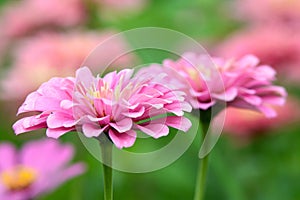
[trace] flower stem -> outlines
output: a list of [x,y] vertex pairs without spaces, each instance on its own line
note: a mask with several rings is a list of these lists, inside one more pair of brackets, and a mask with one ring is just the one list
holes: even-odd
[[[199,159],[199,160],[197,172],[196,186],[195,189],[194,200],[203,200],[205,192],[206,181],[208,165],[209,158],[209,154],[204,157],[205,158]],[[197,130],[200,132],[198,134],[201,134],[202,136],[201,138],[202,142],[201,143],[203,144],[204,139],[206,136],[207,132],[209,128],[211,112],[211,110],[210,109],[207,113],[203,114],[200,117],[200,121],[202,126],[202,130],[201,129]],[[202,131],[202,134],[200,133]]]
[[208,156],[209,158],[208,154],[207,156],[200,160],[197,174],[198,172],[197,178],[194,200],[203,200],[204,195],[205,191],[206,180],[208,164]]
[[112,173],[113,171],[111,167],[112,161],[112,144],[106,136],[101,136],[103,137],[99,138],[102,155],[103,176],[104,178],[104,199],[107,200],[112,200],[113,198],[113,188]]

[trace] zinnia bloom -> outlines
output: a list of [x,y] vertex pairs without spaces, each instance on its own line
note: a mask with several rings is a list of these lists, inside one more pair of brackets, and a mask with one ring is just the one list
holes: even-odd
[[[147,2],[147,0],[125,0],[121,1],[115,0],[94,0],[96,4],[97,2],[103,9],[113,11],[119,12],[126,11],[132,11],[139,10],[144,7]],[[116,12],[115,14],[117,14]]]
[[278,73],[279,78],[285,79],[290,82],[299,82],[300,78],[300,34],[299,30],[293,29],[287,29],[281,26],[267,26],[257,26],[251,27],[247,29],[236,33],[232,35],[228,38],[222,43],[215,48],[215,54],[224,57],[229,58],[233,57],[240,58],[248,54],[254,54],[260,59],[263,64],[267,64],[272,66]]
[[77,25],[82,22],[85,16],[85,12],[83,8],[83,0],[63,0],[65,1],[55,0],[46,1],[40,0],[24,0],[13,4],[10,4],[4,8],[0,23],[2,28],[3,33],[6,37],[13,38],[26,35],[36,29],[48,26],[67,27]]
[[225,102],[229,106],[249,109],[261,112],[269,117],[273,117],[277,114],[274,109],[269,105],[282,105],[285,101],[286,92],[284,88],[272,85],[272,81],[274,81],[276,72],[269,66],[265,65],[259,65],[259,59],[254,56],[250,55],[244,57],[239,60],[225,60],[221,58],[213,58],[216,69],[211,68],[205,56],[199,56],[193,53],[186,53],[179,60],[175,61],[167,59],[163,62],[162,66],[158,65],[154,65],[141,71],[141,73],[147,73],[152,72],[156,74],[167,74],[165,81],[168,85],[179,88],[187,93],[187,101],[196,109],[206,110],[214,105],[218,102]]
[[[18,100],[23,99],[28,93],[37,89],[39,85],[53,77],[57,76],[60,77],[72,76],[85,59],[96,46],[114,34],[114,31],[105,31],[101,32],[74,32],[61,34],[55,33],[42,33],[34,37],[29,38],[22,41],[13,49],[13,60],[11,69],[9,69],[8,73],[2,81],[1,85],[3,92],[2,98]],[[89,64],[94,67],[105,66],[111,62],[112,60],[107,61],[116,55],[121,55],[127,48],[127,43],[119,37],[118,40],[114,40],[109,46],[107,44],[105,47],[107,51],[103,52],[100,56],[89,58]],[[113,67],[120,66],[126,66],[133,61],[133,56],[128,55],[124,55],[112,63]]]
[[22,149],[18,152],[13,145],[6,143],[1,143],[0,146],[0,200],[21,200],[32,199],[49,192],[56,188],[66,181],[85,172],[83,163],[69,164],[73,157],[74,153],[73,147],[65,144],[61,144],[57,141],[49,139],[43,140],[30,142],[24,145]]
[[244,0],[242,1],[238,1],[237,4],[237,10],[239,10],[242,17],[244,17],[255,22],[264,22],[262,23],[269,22],[298,23],[299,26],[300,12],[299,13],[300,8],[300,1],[296,0]]
[[19,109],[19,114],[25,112],[36,111],[41,114],[24,118],[16,122],[13,127],[17,134],[41,128],[47,128],[47,136],[57,138],[67,132],[81,128],[83,133],[87,137],[97,137],[101,134],[107,134],[111,140],[118,148],[129,147],[135,143],[137,129],[155,138],[159,138],[168,134],[169,130],[168,126],[185,131],[190,128],[191,122],[183,116],[184,111],[191,111],[191,106],[184,101],[183,93],[168,88],[157,81],[155,76],[142,77],[136,76],[132,77],[133,71],[128,69],[123,70],[118,73],[112,72],[106,75],[102,79],[98,76],[95,78],[87,67],[77,69],[76,78],[54,78],[42,85],[37,91],[30,94]]

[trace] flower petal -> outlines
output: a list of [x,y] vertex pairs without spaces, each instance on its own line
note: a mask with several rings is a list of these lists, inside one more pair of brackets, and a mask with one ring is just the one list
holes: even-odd
[[154,120],[147,124],[141,124],[137,125],[137,128],[141,130],[143,132],[153,137],[153,138],[157,138],[168,135],[169,132],[169,128],[161,121],[163,120],[159,120],[159,122],[155,120]]
[[118,131],[120,133],[126,132],[130,130],[132,127],[133,122],[132,121],[130,118],[125,118],[122,120],[118,121],[114,123],[109,123],[111,127],[112,127]]
[[18,157],[16,150],[14,146],[8,143],[3,143],[1,144],[0,145],[0,172],[4,171],[5,170],[13,168],[17,163]]
[[100,125],[98,125],[94,123],[85,123],[87,124],[83,124],[82,129],[83,132],[86,137],[97,137],[109,126],[107,125],[101,128]]
[[183,131],[186,132],[191,128],[192,124],[190,120],[188,118],[180,116],[168,116],[166,119],[165,123],[167,126],[171,126],[172,127]]
[[136,132],[132,130],[126,131],[128,132],[120,133],[112,129],[110,129],[109,132],[109,136],[110,138],[116,146],[116,147],[120,149],[126,147],[124,148],[131,147],[133,145],[136,139]]
[[46,131],[46,135],[51,138],[57,139],[58,138],[64,134],[71,131],[73,131],[76,129],[73,127],[69,127],[71,128],[57,128],[51,129],[53,128],[48,128]]

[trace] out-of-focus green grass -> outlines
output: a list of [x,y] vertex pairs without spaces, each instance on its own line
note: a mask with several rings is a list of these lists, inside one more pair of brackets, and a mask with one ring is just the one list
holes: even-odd
[[[283,128],[277,131],[255,139],[247,145],[238,145],[229,138],[223,135],[211,154],[207,188],[206,199],[251,200],[280,200],[285,199],[289,200],[300,199],[300,164],[299,125],[295,125]],[[98,28],[116,28],[120,30],[146,26],[158,26],[176,30],[202,41],[209,41],[215,43],[241,25],[231,19],[229,13],[224,9],[230,1],[216,0],[189,1],[183,0],[153,0],[143,12],[139,14],[126,16],[94,26]],[[174,163],[168,167],[155,172],[143,174],[133,174],[118,172],[114,172],[114,194],[116,200],[145,200],[192,199],[193,195],[197,164],[197,157],[200,137],[198,136],[192,145],[184,155]],[[100,163],[90,155],[84,147],[76,134],[71,133],[62,137],[62,141],[73,143],[77,150],[75,161],[85,161],[89,169],[85,174],[68,182],[50,194],[40,198],[42,200],[65,199],[75,200],[88,199],[103,199],[102,167]],[[10,141],[19,146],[26,141],[46,136],[43,131],[34,132],[16,137],[13,133],[11,126],[15,119],[14,115],[8,114],[12,109],[8,108],[14,105],[13,102],[0,102],[0,141]],[[149,60],[146,52],[138,54],[145,61],[162,60],[159,54]],[[160,142],[167,142],[162,138]],[[4,1],[0,1],[1,6]],[[157,142],[153,138],[153,143]]]

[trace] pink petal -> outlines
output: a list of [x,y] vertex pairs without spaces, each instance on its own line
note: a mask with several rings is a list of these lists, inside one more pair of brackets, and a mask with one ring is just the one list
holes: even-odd
[[132,130],[130,130],[126,132],[122,133],[118,133],[118,132],[111,129],[109,131],[109,136],[110,138],[116,146],[116,147],[120,149],[126,147],[124,148],[131,147],[133,145],[136,139],[136,132]]
[[276,71],[272,68],[271,67],[266,65],[262,65],[262,66],[257,67],[255,73],[256,71],[256,75],[255,78],[259,78],[263,80],[273,80],[276,75]]
[[25,101],[22,105],[18,110],[18,111],[17,115],[34,110],[34,106],[36,99],[40,97],[41,96],[40,94],[36,92],[33,92],[31,93],[27,96]]
[[59,170],[54,171],[56,172],[47,173],[43,173],[39,178],[32,186],[32,187],[31,191],[33,196],[37,196],[50,192],[54,189],[58,187],[69,179],[70,179],[84,173],[86,166],[82,163],[77,163],[70,166],[65,166]]
[[135,118],[139,117],[143,115],[145,111],[145,107],[140,107],[139,109],[131,110],[129,110],[128,112],[124,112],[121,114],[127,117],[134,118]]
[[141,124],[137,125],[137,128],[141,130],[143,132],[153,137],[153,138],[157,138],[168,135],[169,131],[169,129],[165,124],[161,123],[156,123],[156,120],[154,123],[150,122],[150,124]]
[[88,67],[83,67],[79,68],[76,72],[76,83],[79,84],[84,84],[82,85],[86,88],[90,88],[92,84],[93,84],[95,79],[92,73]]
[[109,124],[110,119],[110,115],[104,116],[105,117],[96,118],[98,117],[93,117],[90,115],[87,116],[87,117],[90,121],[94,122],[98,122],[101,123],[102,122],[107,124],[108,122]]
[[46,131],[46,135],[51,138],[57,139],[58,138],[66,133],[76,130],[75,129],[74,127],[69,127],[71,128],[54,128],[56,129],[48,128]]
[[252,105],[256,105],[254,106],[260,105],[263,101],[261,97],[252,95],[245,95],[240,97],[248,103]]
[[47,119],[47,123],[48,127],[53,129],[57,128],[64,127],[64,124],[72,125],[72,126],[76,125],[74,123],[75,121],[72,116],[69,115],[65,113],[55,112],[51,114],[50,114],[48,118]]
[[286,100],[285,98],[277,96],[271,96],[269,97],[263,97],[263,102],[269,104],[283,106],[285,104]]
[[42,96],[38,98],[37,98],[35,102],[34,103],[34,110],[31,111],[38,111],[55,110],[59,110],[61,109],[60,105],[60,101],[61,100],[46,96]]
[[287,96],[287,92],[286,91],[283,87],[277,86],[267,86],[269,87],[264,87],[257,89],[257,93],[261,95],[276,95],[280,96],[285,97]]
[[174,102],[172,103],[164,106],[164,107],[167,111],[172,113],[178,116],[182,116],[184,113],[183,111],[181,102]]
[[16,150],[14,146],[8,143],[1,143],[0,146],[0,172],[4,171],[5,170],[13,168],[17,163],[18,157]]
[[247,55],[243,57],[239,62],[239,66],[243,68],[251,67],[255,66],[259,64],[259,60],[256,56],[252,55]]
[[69,109],[73,107],[73,101],[69,100],[64,100],[60,102],[60,107],[64,109]]
[[94,105],[97,112],[100,116],[110,115],[112,111],[112,103],[113,105],[112,101],[107,99],[102,98],[100,99],[94,99]]
[[20,155],[21,157],[20,161],[23,165],[37,169],[41,173],[46,173],[55,172],[60,169],[71,161],[71,160],[74,155],[74,149],[71,145],[65,144],[60,144],[59,140],[49,139],[40,140],[29,142],[23,147]]
[[131,119],[129,118],[125,118],[122,120],[118,121],[114,123],[109,123],[111,127],[112,127],[117,130],[117,131],[121,133],[129,131],[132,127],[132,123],[133,124]]
[[212,106],[217,102],[213,101],[209,101],[207,102],[201,101],[199,101],[195,99],[193,99],[189,100],[189,101],[194,109],[199,109],[206,110]]
[[226,101],[230,101],[234,100],[237,96],[238,95],[238,91],[237,88],[229,88],[231,89],[227,89],[226,92],[225,90],[223,94],[212,94],[212,96],[221,100]]
[[167,126],[171,126],[172,127],[183,131],[186,132],[189,130],[192,125],[191,121],[188,118],[180,116],[168,116],[166,119],[165,123]]
[[[17,135],[22,133],[31,131],[47,127],[45,120],[45,119],[38,121],[38,118],[37,120],[35,116],[31,116],[33,117],[26,117],[19,120],[13,124],[13,129],[15,133]],[[36,119],[37,121],[35,121]]]
[[260,111],[268,118],[273,118],[277,116],[277,111],[276,113],[275,109],[272,108],[267,106],[262,106],[258,107],[259,110]]
[[94,123],[85,123],[87,124],[83,124],[82,129],[83,132],[86,137],[98,137],[108,126],[109,125],[102,127],[104,128],[99,127],[101,126]]

